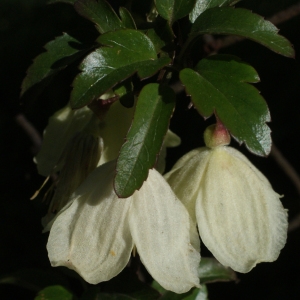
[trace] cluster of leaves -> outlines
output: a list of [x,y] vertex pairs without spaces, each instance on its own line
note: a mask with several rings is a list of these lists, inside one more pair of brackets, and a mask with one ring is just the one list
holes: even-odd
[[[128,270],[122,275],[130,280],[130,287],[128,287],[128,282],[123,277],[120,281],[115,280],[112,284],[114,293],[111,293],[111,287],[100,285],[95,286],[91,285],[86,285],[85,291],[74,294],[70,288],[70,285],[64,273],[58,273],[52,269],[48,270],[28,269],[19,271],[0,278],[0,285],[11,285],[21,287],[29,290],[36,294],[35,300],[73,300],[77,299],[82,300],[100,299],[107,300],[158,300],[207,300],[207,291],[206,284],[218,281],[236,281],[236,274],[230,269],[223,266],[212,258],[202,258],[199,268],[199,275],[202,285],[201,289],[195,288],[184,294],[178,294],[168,291],[163,288],[155,281],[150,286],[138,280],[137,276]],[[67,274],[71,273],[75,280],[83,280],[71,270]]]
[[250,151],[259,155],[267,155],[270,151],[271,145],[270,130],[266,123],[271,120],[267,105],[257,90],[251,84],[259,81],[258,75],[252,67],[236,57],[227,55],[215,55],[203,58],[199,61],[192,61],[189,54],[201,37],[205,34],[238,35],[255,41],[284,56],[293,57],[294,51],[288,40],[278,34],[278,30],[274,25],[248,10],[232,7],[238,0],[145,0],[149,7],[149,13],[145,16],[139,16],[131,9],[129,0],[126,7],[120,7],[118,14],[106,0],[51,0],[50,3],[59,2],[71,3],[79,14],[94,23],[100,35],[93,45],[85,45],[66,33],[45,45],[47,51],[38,56],[28,71],[22,85],[22,96],[34,88],[46,86],[56,74],[81,58],[80,73],[74,78],[70,101],[72,108],[77,109],[87,105],[96,108],[92,103],[109,90],[114,91],[114,99],[118,98],[124,106],[132,106],[134,102],[133,97],[138,96],[133,122],[119,156],[114,187],[119,197],[127,197],[142,186],[148,175],[148,170],[154,166],[175,107],[176,96],[170,85],[179,80],[185,86],[187,95],[191,96],[192,103],[203,117],[207,118],[214,114],[228,129],[233,137],[240,143],[244,143]]

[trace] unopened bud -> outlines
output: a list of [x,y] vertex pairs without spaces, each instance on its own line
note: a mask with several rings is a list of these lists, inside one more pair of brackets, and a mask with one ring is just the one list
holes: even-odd
[[221,123],[219,123],[208,126],[204,132],[204,141],[206,146],[210,148],[216,148],[214,147],[229,145],[230,143],[231,138],[225,126]]

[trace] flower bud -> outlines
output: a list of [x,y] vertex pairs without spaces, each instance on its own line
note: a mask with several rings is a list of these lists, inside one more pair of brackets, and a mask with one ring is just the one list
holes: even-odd
[[222,123],[218,122],[217,124],[214,124],[207,127],[204,133],[204,141],[206,146],[210,148],[216,148],[214,147],[229,145],[231,139],[230,135],[225,127]]

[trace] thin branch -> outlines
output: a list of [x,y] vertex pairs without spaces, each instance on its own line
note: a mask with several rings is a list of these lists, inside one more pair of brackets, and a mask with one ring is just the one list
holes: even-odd
[[297,190],[300,196],[300,176],[289,162],[282,154],[274,143],[273,142],[271,153],[270,152],[271,155],[282,169],[287,175],[293,183]]
[[[300,195],[300,177],[299,175],[293,167],[288,161],[282,154],[273,142],[271,153],[271,155],[286,174],[290,179],[293,183],[297,190],[299,195]],[[298,214],[294,219],[289,222],[288,232],[289,230],[289,232],[294,230],[300,227],[300,214]]]
[[34,155],[35,154],[39,151],[40,148],[42,143],[42,139],[39,133],[36,129],[27,119],[22,113],[20,113],[15,117],[15,121],[20,125],[27,134],[33,143],[32,151]]

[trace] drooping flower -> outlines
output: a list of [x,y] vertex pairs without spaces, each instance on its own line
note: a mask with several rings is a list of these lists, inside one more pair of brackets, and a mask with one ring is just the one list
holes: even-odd
[[230,143],[230,137],[227,131],[222,125],[218,124],[208,128],[205,133],[205,140],[207,147],[198,148],[184,155],[165,176],[178,198],[184,203],[192,218],[198,225],[200,236],[203,242],[212,253],[223,265],[231,267],[233,270],[244,273],[249,272],[258,262],[270,262],[275,261],[286,242],[287,232],[287,213],[281,204],[280,197],[272,188],[265,176],[240,152],[226,145]]
[[198,269],[200,258],[197,234],[190,221],[188,213],[164,179],[156,170],[150,170],[148,178],[140,190],[135,192],[131,197],[124,199],[119,199],[113,189],[113,179],[115,172],[115,160],[96,168],[75,192],[68,203],[57,215],[53,221],[47,246],[49,256],[52,266],[65,266],[74,270],[78,273],[88,282],[94,284],[109,280],[120,272],[127,265],[134,245],[139,253],[141,260],[151,275],[166,289],[180,294],[195,286],[199,286]]

